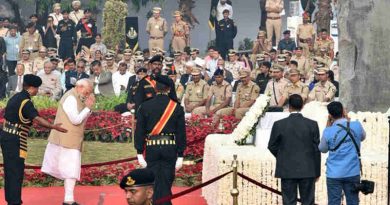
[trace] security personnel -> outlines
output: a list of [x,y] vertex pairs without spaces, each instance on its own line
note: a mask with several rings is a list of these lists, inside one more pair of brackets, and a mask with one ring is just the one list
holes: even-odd
[[[224,80],[224,70],[220,69],[217,69],[214,74],[214,78],[215,80],[212,84],[209,90],[207,97],[206,105],[201,107],[196,108],[193,112],[195,114],[205,116],[203,115],[212,116],[215,114],[215,116],[219,115],[219,110],[229,106],[232,96],[232,86],[228,82]],[[215,117],[215,123],[218,121]]]
[[103,69],[106,71],[110,71],[113,75],[118,69],[118,65],[121,63],[117,64],[116,64],[114,59],[115,57],[116,56],[112,53],[107,53],[104,58],[106,60],[103,63]]
[[24,66],[25,70],[24,74],[36,74],[36,71],[32,70],[34,69],[34,64],[33,60],[30,60],[30,51],[28,49],[24,49],[21,53],[22,53],[21,58],[21,60],[17,63],[25,65]]
[[223,12],[224,19],[220,20],[216,25],[216,44],[217,48],[220,53],[221,57],[226,60],[226,56],[229,49],[233,49],[233,39],[236,37],[237,33],[237,27],[232,19],[229,18],[229,10],[225,9]]
[[140,80],[133,99],[135,104],[135,108],[136,112],[137,112],[140,105],[144,102],[152,98],[156,95],[156,89],[155,91],[156,83],[157,81],[169,79],[167,81],[171,82],[169,96],[172,100],[177,101],[177,98],[175,90],[175,85],[173,81],[168,78],[170,77],[161,75],[161,71],[162,67],[163,57],[159,55],[155,55],[149,62],[152,73],[150,75],[146,75],[143,79]]
[[192,113],[195,108],[200,107],[205,105],[207,98],[209,87],[206,81],[202,79],[201,78],[201,73],[200,69],[196,68],[194,68],[191,73],[192,81],[187,84],[186,88],[184,101],[185,107],[185,111],[189,113]]
[[284,90],[282,97],[279,101],[278,104],[279,107],[283,107],[285,103],[289,98],[289,96],[294,95],[292,94],[297,94],[301,96],[303,100],[304,103],[308,97],[309,89],[307,85],[300,81],[300,74],[299,70],[295,69],[291,69],[289,72],[289,77],[290,83],[288,83]]
[[329,56],[332,60],[334,57],[334,41],[330,35],[328,35],[327,29],[322,29],[316,40],[314,44],[314,49],[315,55],[319,56],[320,54],[320,50],[321,48],[325,48],[328,51],[327,56]]
[[298,64],[297,68],[301,75],[302,76],[307,80],[309,79],[309,75],[311,70],[310,59],[304,56],[303,53],[303,48],[299,46],[299,47],[296,48],[295,52],[296,53],[292,56],[291,61],[295,60]]
[[136,63],[134,57],[133,58],[133,53],[132,49],[124,49],[123,53],[122,60],[118,62],[118,66],[121,63],[125,63],[127,64],[128,72],[132,74],[135,74],[134,68]]
[[68,10],[64,10],[63,12],[62,10],[63,20],[59,21],[56,33],[60,35],[59,50],[59,55],[62,60],[64,60],[68,58],[70,58],[74,59],[74,53],[73,49],[77,44],[77,35],[75,27],[75,23],[70,19],[69,18],[69,12]]
[[160,18],[161,8],[157,7],[153,7],[153,17],[149,18],[146,28],[146,32],[150,35],[149,40],[149,49],[151,52],[153,48],[157,47],[162,50],[164,49],[164,38],[168,31],[168,25],[165,19],[161,17]]
[[264,92],[264,94],[270,95],[271,97],[270,102],[270,106],[278,106],[281,98],[284,92],[285,87],[288,83],[286,79],[284,78],[283,77],[284,71],[284,67],[278,64],[274,63],[271,70],[273,80],[269,81]]
[[38,49],[43,46],[42,42],[42,38],[40,34],[37,32],[36,31],[35,24],[31,22],[26,27],[27,31],[23,33],[19,46],[20,53],[21,51],[28,49],[30,53],[30,59],[33,60],[38,56]]
[[167,74],[172,80],[175,84],[175,88],[176,94],[178,101],[179,102],[181,102],[182,98],[184,94],[184,86],[178,81],[177,80],[177,72],[174,67],[171,66],[168,71]]
[[[159,203],[155,200],[172,195],[171,189],[175,176],[175,170],[182,168],[183,154],[186,147],[186,137],[184,111],[182,106],[167,95],[171,89],[172,81],[168,78],[163,78],[156,82],[156,96],[153,98],[141,104],[137,113],[137,119],[135,135],[135,147],[137,151],[137,156],[139,164],[152,170],[155,176],[154,193],[153,197],[154,203],[166,205],[171,205],[171,200]],[[145,160],[142,154],[145,152]]]
[[280,38],[282,23],[282,21],[280,13],[283,11],[284,7],[284,1],[282,0],[266,0],[265,8],[267,15],[266,26],[267,38],[271,43],[273,38],[274,33],[275,33],[276,47],[278,47],[278,45]]
[[301,24],[298,26],[297,33],[297,45],[303,48],[303,55],[307,57],[308,57],[313,46],[315,38],[314,39],[316,32],[313,25],[313,24],[310,23],[310,14],[306,12],[303,15],[303,24]]
[[333,101],[335,96],[336,91],[336,87],[328,80],[327,71],[328,69],[324,67],[317,69],[317,75],[319,80],[318,84],[317,82],[314,87],[309,94],[309,101],[329,102]]
[[82,46],[86,46],[89,49],[91,45],[95,43],[95,39],[97,32],[97,28],[95,24],[95,21],[91,18],[92,12],[91,14],[91,10],[87,9],[85,10],[84,11],[84,17],[80,20],[76,26],[76,31],[80,31],[81,32],[81,36],[76,50],[76,54],[78,54],[81,50]]
[[224,115],[229,115],[233,114],[238,119],[242,119],[245,115],[245,114],[250,108],[256,100],[256,99],[259,95],[260,90],[258,86],[252,81],[251,80],[250,76],[250,72],[246,70],[242,70],[241,72],[240,70],[240,75],[241,83],[238,84],[236,95],[236,99],[234,103],[234,107],[232,108],[225,108],[221,109],[219,113],[219,117],[220,117]]
[[155,178],[153,172],[149,169],[137,169],[133,170],[122,178],[120,183],[120,187],[124,190],[126,195],[126,199],[129,205],[152,205],[153,189]]
[[41,47],[39,50],[39,54],[37,55],[39,55],[33,62],[33,71],[36,73],[44,68],[44,63],[47,61],[49,61],[49,58],[47,56],[47,49],[45,47]]
[[266,87],[269,81],[270,79],[271,81],[270,73],[271,63],[267,61],[260,63],[260,72],[257,76],[255,80],[255,83],[259,86],[260,90],[260,94],[264,94]]
[[66,132],[66,130],[59,125],[61,124],[52,124],[40,117],[31,100],[31,96],[35,96],[38,91],[38,87],[42,84],[42,80],[37,76],[30,74],[26,74],[23,79],[23,90],[10,98],[5,109],[3,129],[0,132],[0,141],[4,164],[5,196],[7,203],[13,205],[22,204],[21,193],[25,165],[24,163],[27,156],[27,140],[29,132],[33,122],[37,122],[40,125],[51,129],[55,129],[61,132]]
[[179,51],[183,52],[185,47],[188,46],[189,46],[190,30],[188,24],[184,21],[182,19],[182,13],[179,11],[175,11],[173,15],[175,19],[175,20],[171,27],[172,32],[173,36],[172,41],[172,47],[174,51]]

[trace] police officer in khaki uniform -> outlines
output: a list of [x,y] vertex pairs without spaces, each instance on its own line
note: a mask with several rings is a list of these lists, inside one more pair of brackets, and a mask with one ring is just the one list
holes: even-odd
[[232,73],[233,77],[234,80],[236,81],[240,79],[239,75],[239,71],[245,68],[245,67],[244,63],[238,61],[239,56],[238,55],[236,51],[232,49],[230,49],[228,53],[228,55],[229,61],[226,61],[225,64],[225,69]]
[[22,51],[26,49],[29,50],[30,54],[30,59],[33,60],[38,56],[38,54],[39,48],[43,46],[42,42],[42,38],[40,34],[36,32],[35,24],[34,23],[30,23],[26,26],[27,30],[25,33],[23,33],[19,46],[19,50]]
[[220,110],[218,118],[219,117],[226,115],[234,114],[236,118],[241,119],[243,118],[245,114],[253,104],[258,96],[259,96],[260,89],[259,88],[255,83],[251,81],[250,75],[250,71],[245,70],[241,70],[243,71],[240,71],[240,76],[241,82],[238,86],[237,90],[236,99],[234,103],[234,107],[232,108],[225,108]]
[[168,31],[168,25],[165,19],[161,17],[160,16],[161,8],[157,7],[154,7],[153,10],[153,17],[152,17],[148,20],[146,28],[146,32],[150,35],[149,40],[149,50],[153,50],[151,49],[157,47],[163,50],[164,46],[164,38]]
[[115,57],[116,56],[112,53],[107,53],[105,56],[105,61],[103,63],[103,68],[105,71],[109,71],[113,74],[114,73],[118,70],[118,64],[116,64],[114,59]]
[[284,67],[274,63],[271,70],[272,74],[272,80],[269,81],[266,87],[266,89],[264,93],[271,96],[270,102],[270,106],[278,106],[281,99],[283,95],[285,88],[288,83],[288,81],[284,78],[283,77]]
[[45,62],[49,60],[49,58],[47,56],[47,49],[45,47],[41,47],[39,50],[39,54],[37,55],[39,55],[33,62],[33,70],[36,74],[39,70],[43,69],[44,65]]
[[173,15],[175,19],[175,20],[171,27],[172,35],[173,35],[172,40],[172,47],[174,51],[179,51],[183,52],[185,47],[190,45],[189,44],[190,30],[188,24],[184,21],[182,19],[182,13],[179,11],[175,11]]
[[283,0],[266,0],[266,3],[265,8],[267,12],[266,28],[267,36],[268,41],[272,42],[272,39],[275,31],[276,46],[276,48],[280,40],[282,22],[280,13],[282,12],[284,8],[284,4]]
[[201,77],[201,73],[200,69],[196,68],[194,68],[191,73],[192,79],[192,81],[187,84],[186,88],[184,101],[185,107],[185,111],[188,113],[192,113],[195,108],[200,107],[205,105],[209,88],[209,86],[206,81],[202,80]]
[[317,69],[317,74],[319,81],[320,82],[316,83],[314,87],[309,94],[309,101],[329,102],[333,101],[335,96],[336,90],[337,92],[336,88],[328,79],[327,73],[328,69],[324,67]]
[[174,67],[170,66],[168,71],[167,74],[172,80],[175,84],[175,89],[177,98],[179,103],[181,103],[182,98],[184,94],[184,86],[178,81],[177,80],[177,75],[178,75]]
[[291,61],[295,60],[298,64],[297,68],[301,75],[305,77],[306,80],[308,80],[308,75],[311,70],[310,62],[309,58],[308,58],[303,55],[303,48],[301,47],[297,47],[295,51],[295,55],[292,56]]
[[34,74],[35,76],[36,72],[36,70],[34,73],[33,67],[34,69],[34,65],[33,60],[30,59],[30,51],[27,49],[23,49],[25,50],[22,50],[21,60],[17,63],[22,64],[23,64],[25,69],[24,75],[29,74]]
[[316,56],[320,55],[320,49],[322,48],[326,48],[328,52],[327,54],[332,60],[334,57],[334,43],[333,39],[329,36],[327,31],[326,29],[322,29],[314,44],[314,51]]
[[297,46],[299,46],[303,48],[303,55],[307,57],[308,57],[310,53],[310,48],[311,50],[314,43],[316,31],[315,30],[313,24],[310,23],[310,18],[309,14],[305,12],[303,15],[303,24],[301,24],[298,26],[297,33]]
[[229,106],[232,96],[232,87],[228,82],[224,80],[224,71],[221,69],[217,69],[214,74],[214,78],[215,80],[210,87],[207,98],[206,105],[201,107],[196,108],[193,112],[195,114],[204,116],[205,115],[210,116],[215,115],[213,116],[217,116],[220,114],[220,110]]
[[300,74],[299,70],[295,69],[291,69],[289,72],[289,76],[290,84],[289,82],[284,90],[282,97],[278,103],[279,108],[284,106],[286,101],[288,100],[289,96],[294,95],[292,94],[297,94],[301,96],[303,100],[304,103],[307,98],[308,98],[309,89],[307,85],[300,81]]
[[127,64],[128,72],[132,74],[133,76],[135,73],[134,69],[135,65],[135,61],[132,54],[134,52],[130,49],[125,49],[123,52],[123,56],[121,61],[118,62],[118,66],[121,63],[125,63]]
[[267,39],[266,38],[266,32],[260,30],[258,33],[257,39],[255,40],[252,51],[252,54],[257,55],[255,54],[260,54],[264,52],[269,52],[272,48],[272,42]]

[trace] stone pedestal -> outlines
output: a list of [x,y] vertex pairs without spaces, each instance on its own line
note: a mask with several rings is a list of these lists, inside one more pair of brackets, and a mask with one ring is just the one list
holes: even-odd
[[388,0],[375,0],[371,1],[353,0],[343,0],[338,2],[339,14],[338,18],[339,36],[340,66],[340,100],[346,105],[349,110],[356,111],[377,111],[386,112],[390,106],[390,55],[390,40],[389,36],[390,32],[390,14],[388,11],[389,5]]

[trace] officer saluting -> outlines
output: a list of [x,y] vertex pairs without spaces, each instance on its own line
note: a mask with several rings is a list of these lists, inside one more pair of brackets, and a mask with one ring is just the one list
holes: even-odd
[[[175,174],[175,167],[177,171],[182,167],[183,157],[183,153],[186,147],[186,137],[184,111],[182,106],[167,96],[170,91],[171,81],[165,79],[156,82],[156,96],[152,99],[145,102],[140,106],[137,115],[137,121],[135,135],[135,147],[137,151],[137,158],[141,166],[146,167],[152,170],[155,176],[155,181],[153,201],[172,195],[171,189]],[[170,201],[161,204],[167,205],[171,205]],[[141,153],[145,153],[146,161]]]
[[161,70],[163,66],[162,61],[163,63],[163,57],[159,55],[155,55],[149,62],[152,74],[150,75],[145,76],[144,78],[140,80],[133,99],[135,104],[135,110],[138,111],[138,107],[144,102],[154,97],[156,93],[155,86],[156,88],[156,82],[163,81],[169,82],[170,84],[170,91],[168,95],[172,100],[177,101],[177,98],[175,88],[175,83],[167,76],[165,76],[161,75]]
[[23,90],[10,98],[5,109],[3,129],[0,132],[0,141],[2,150],[4,166],[5,193],[5,197],[8,204],[22,204],[21,197],[21,191],[25,166],[24,163],[27,156],[27,138],[33,121],[36,121],[40,125],[51,129],[55,129],[61,132],[67,132],[67,130],[61,127],[60,124],[52,124],[40,117],[32,102],[30,97],[36,95],[38,91],[38,87],[42,84],[42,80],[37,76],[30,74],[24,75],[23,84]]

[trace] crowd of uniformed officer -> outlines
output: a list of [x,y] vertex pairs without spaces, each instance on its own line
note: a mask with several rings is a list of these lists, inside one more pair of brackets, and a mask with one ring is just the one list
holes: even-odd
[[[63,11],[63,19],[58,22],[57,33],[61,36],[58,53],[62,59],[75,57],[73,49],[77,45],[78,60],[85,59],[85,69],[88,73],[88,57],[102,62],[104,72],[116,73],[119,64],[127,64],[127,72],[132,74],[123,90],[127,95],[127,101],[115,108],[121,113],[135,109],[137,120],[135,136],[135,146],[139,163],[153,172],[154,178],[153,200],[172,195],[170,189],[174,180],[175,169],[180,169],[183,161],[183,153],[186,146],[185,123],[185,112],[204,117],[212,117],[215,124],[223,115],[232,115],[239,119],[243,118],[260,94],[271,95],[270,108],[282,112],[290,95],[300,94],[305,102],[314,101],[328,102],[334,100],[337,89],[334,79],[329,78],[331,72],[330,68],[334,58],[333,43],[326,30],[322,30],[315,41],[311,25],[306,17],[303,25],[299,27],[298,46],[289,37],[290,31],[284,31],[285,38],[279,43],[279,50],[272,48],[269,40],[265,39],[266,31],[259,31],[252,56],[233,50],[233,40],[237,33],[237,27],[229,16],[229,10],[223,11],[225,18],[216,23],[217,47],[208,48],[209,53],[203,58],[199,57],[200,49],[189,47],[189,27],[182,19],[182,14],[178,11],[174,12],[175,21],[171,28],[173,34],[172,43],[175,52],[169,57],[164,49],[164,38],[168,31],[167,21],[160,16],[161,8],[153,8],[153,15],[147,23],[146,28],[149,35],[149,48],[142,51],[135,51],[126,48],[121,52],[109,50],[97,60],[96,53],[88,53],[88,48],[94,43],[97,32],[89,10],[82,11],[78,8],[71,12]],[[39,55],[48,51],[41,44],[40,35],[33,30],[34,26],[29,24],[31,31],[24,34],[21,53],[22,57],[21,64],[34,75],[40,68],[34,68],[34,64],[40,64],[46,59],[46,55]],[[6,119],[12,129],[16,129],[15,124],[20,121],[9,117],[6,111]],[[27,113],[15,117],[22,118],[27,117],[26,125],[37,115]],[[137,183],[130,180],[130,176],[122,187],[131,186]],[[17,97],[21,97],[23,93],[29,98],[27,91],[22,91]],[[35,61],[31,60],[31,53],[38,56]],[[16,180],[7,172],[6,179]],[[73,7],[80,6],[78,1],[74,1]],[[1,140],[6,139],[7,134],[2,134]],[[6,180],[6,190],[10,190],[9,184]],[[49,49],[56,55],[57,50]],[[4,141],[1,146],[5,146],[8,142]],[[27,78],[25,82],[27,87],[29,81]],[[8,166],[20,166],[13,163]],[[29,100],[27,106],[32,106]],[[8,193],[8,198],[13,198]],[[5,153],[4,158],[8,159]],[[75,17],[78,21],[74,22]]]

